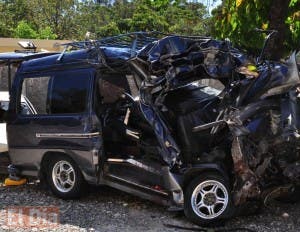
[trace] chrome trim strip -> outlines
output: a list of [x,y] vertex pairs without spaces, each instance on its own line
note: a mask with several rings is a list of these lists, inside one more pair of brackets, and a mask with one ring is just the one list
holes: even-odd
[[112,158],[107,159],[108,162],[115,162],[119,163],[126,162],[126,160],[124,159]]
[[151,172],[155,174],[160,175],[161,173],[160,171],[150,166],[144,164],[136,160],[129,158],[131,159],[120,159],[110,158],[106,161],[113,163],[128,163],[137,167],[145,170],[149,172]]
[[127,180],[111,174],[106,175],[111,178],[115,179],[119,181],[121,181],[134,186],[148,190],[149,190],[162,195],[166,196],[170,195],[167,192],[161,191],[154,189],[151,188],[147,186],[141,185],[137,183]]
[[96,137],[100,135],[100,133],[98,132],[94,132],[92,133],[36,133],[36,137],[39,138],[67,138],[74,139],[89,138]]

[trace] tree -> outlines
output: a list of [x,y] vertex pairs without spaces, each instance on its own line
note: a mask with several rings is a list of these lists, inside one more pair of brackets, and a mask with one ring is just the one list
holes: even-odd
[[0,37],[13,37],[15,33],[15,30],[18,25],[19,22],[23,20],[26,22],[30,22],[30,20],[28,20],[27,16],[30,15],[30,10],[25,0],[3,0],[1,1],[0,2],[0,13],[1,11],[0,18]]
[[40,39],[56,39],[57,37],[57,35],[53,33],[52,29],[48,26],[47,27],[40,29],[38,37]]
[[131,31],[166,31],[169,25],[168,24],[166,20],[159,12],[155,11],[154,7],[155,7],[151,0],[139,0],[137,1],[136,2],[136,8],[132,17],[131,26]]
[[206,8],[203,4],[199,3],[190,2],[184,1],[176,1],[167,8],[164,12],[165,17],[168,18],[168,22],[170,25],[168,32],[173,33],[177,33],[185,35],[207,35],[209,30],[207,30],[208,17],[208,13]]
[[261,48],[265,35],[254,32],[254,28],[269,29],[275,29],[279,31],[274,41],[271,41],[269,48],[267,51],[269,58],[278,59],[282,57],[288,50],[299,47],[299,41],[300,37],[299,30],[299,23],[295,23],[291,17],[295,18],[300,8],[300,0],[267,0],[263,1],[255,0],[223,0],[222,5],[213,11],[214,28],[212,28],[212,34],[217,37],[223,39],[227,37],[235,44],[243,47],[254,53],[258,54],[258,50]]
[[83,40],[87,31],[91,32],[93,38],[114,35],[120,33],[126,33],[134,31],[160,31],[166,33],[176,33],[188,35],[197,34],[206,34],[208,22],[208,14],[206,8],[203,4],[193,2],[185,0],[126,0],[100,0],[100,4],[93,0],[33,0],[29,1],[23,0],[0,0],[0,36],[5,37],[16,36],[20,35],[14,32],[19,31],[18,24],[21,20],[23,24],[25,21],[27,25],[20,25],[27,30],[30,36],[35,36],[39,38],[48,38]]
[[96,30],[96,34],[98,38],[109,36],[120,34],[119,28],[118,27],[116,23],[114,22],[112,22],[104,26],[100,27]]
[[18,25],[15,30],[15,37],[18,38],[35,39],[39,36],[38,35],[37,32],[33,29],[32,28],[28,23],[24,21],[20,21],[18,24]]
[[132,19],[132,26],[131,30],[146,30],[150,31],[154,30],[161,31],[167,33],[177,33],[185,35],[201,34],[205,34],[205,27],[207,19],[207,12],[206,8],[203,4],[190,2],[183,0],[170,1],[168,0],[135,0],[135,10]]
[[290,33],[288,33],[289,36],[286,42],[288,46],[289,44],[291,48],[300,48],[300,0],[291,0],[289,5],[289,9],[288,16],[285,22],[288,26]]
[[31,12],[30,16],[30,20],[34,26],[40,30],[47,27],[47,26],[51,28],[52,32],[56,35],[58,39],[63,39],[65,38],[74,39],[77,31],[80,25],[75,24],[75,18],[78,13],[77,10],[78,1],[74,0],[33,0],[29,1],[26,1],[28,5],[30,5]]

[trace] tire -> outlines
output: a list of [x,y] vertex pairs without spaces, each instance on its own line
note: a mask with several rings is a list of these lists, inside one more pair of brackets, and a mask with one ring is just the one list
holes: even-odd
[[60,198],[65,199],[70,199],[79,198],[82,194],[85,187],[86,183],[80,170],[76,163],[71,159],[65,156],[56,156],[51,159],[49,163],[48,169],[46,171],[46,175],[47,181],[53,194]]
[[[184,212],[187,218],[194,223],[201,226],[208,226],[213,223],[215,227],[218,222],[220,223],[226,219],[228,219],[234,215],[234,208],[231,193],[228,182],[221,175],[213,173],[203,173],[198,177],[194,178],[187,186],[185,190],[184,199]],[[202,207],[197,207],[200,203]]]

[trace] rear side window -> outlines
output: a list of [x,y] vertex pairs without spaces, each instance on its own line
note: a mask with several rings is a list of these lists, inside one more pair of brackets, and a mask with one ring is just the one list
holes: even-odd
[[27,104],[31,104],[37,114],[47,114],[46,109],[47,102],[48,86],[51,79],[51,76],[42,76],[38,77],[30,78],[26,78],[23,80],[22,89],[22,94],[19,110],[20,114],[25,114],[23,110],[22,110],[24,102],[24,98],[25,100],[26,98]]
[[78,113],[86,111],[87,99],[88,98],[89,80],[90,79],[86,72],[74,72],[67,75],[67,76],[63,74],[55,76],[49,86],[50,88],[48,96],[48,113],[51,114]]
[[36,110],[37,114],[60,114],[81,113],[87,111],[87,105],[90,81],[91,77],[90,72],[85,70],[81,70],[77,71],[65,72],[58,73],[54,73],[54,75],[39,77],[25,78],[23,82],[22,90],[22,94],[26,97],[34,109]]

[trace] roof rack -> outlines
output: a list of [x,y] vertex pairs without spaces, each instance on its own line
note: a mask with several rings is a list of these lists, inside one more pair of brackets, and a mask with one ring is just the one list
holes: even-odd
[[97,40],[81,41],[77,41],[68,43],[60,44],[60,46],[64,46],[65,47],[63,51],[59,57],[58,57],[57,61],[60,61],[63,57],[65,53],[68,49],[84,49],[96,47],[115,47],[126,48],[131,49],[132,53],[140,49],[144,46],[150,43],[159,39],[158,33],[156,32],[133,32],[131,33],[123,34],[115,36],[107,37]]
[[210,39],[209,37],[199,36],[186,36],[173,34],[169,34],[161,32],[155,31],[148,32],[133,32],[119,35],[115,36],[107,37],[97,40],[82,41],[78,41],[67,43],[61,44],[59,45],[65,47],[63,51],[57,60],[60,61],[63,57],[65,53],[69,49],[81,49],[105,47],[112,47],[127,48],[131,50],[132,56],[137,51],[141,49],[148,44],[158,40],[166,36],[176,36],[198,40],[201,39]]
[[178,36],[186,38],[195,39],[210,39],[209,37],[199,36],[186,36],[173,34],[169,34],[156,31],[152,31],[148,32],[135,32],[117,35],[117,36],[106,37],[98,40],[83,41],[73,42],[62,44],[60,45],[63,46],[67,46],[76,49],[88,48],[96,46],[118,47],[131,49],[135,51],[140,49],[142,48],[146,45],[159,39],[160,39],[165,36]]

